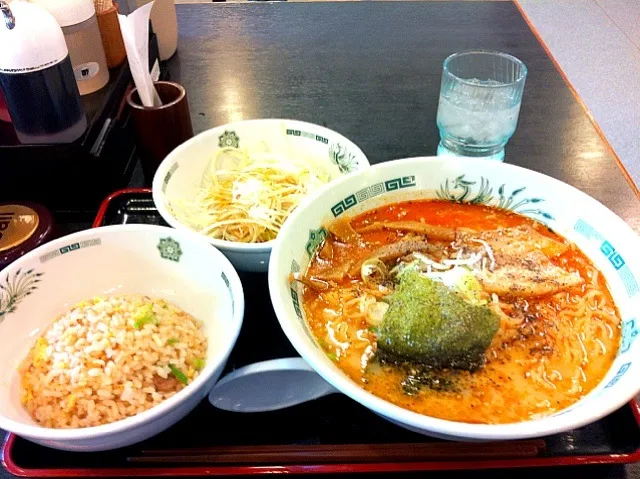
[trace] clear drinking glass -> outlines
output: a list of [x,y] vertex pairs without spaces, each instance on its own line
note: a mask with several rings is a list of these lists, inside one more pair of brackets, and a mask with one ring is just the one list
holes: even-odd
[[513,56],[504,53],[488,51],[470,51],[456,53],[448,57],[444,62],[437,117],[437,123],[441,138],[437,155],[446,155],[480,157],[502,161],[504,157],[504,148],[516,129],[525,81],[527,74],[527,69],[523,62]]

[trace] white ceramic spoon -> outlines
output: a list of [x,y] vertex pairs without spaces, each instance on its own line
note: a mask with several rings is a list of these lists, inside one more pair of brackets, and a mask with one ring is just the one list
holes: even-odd
[[322,378],[301,358],[286,358],[255,363],[229,373],[216,384],[209,394],[209,402],[218,409],[236,412],[267,412],[290,407],[331,394],[340,392]]

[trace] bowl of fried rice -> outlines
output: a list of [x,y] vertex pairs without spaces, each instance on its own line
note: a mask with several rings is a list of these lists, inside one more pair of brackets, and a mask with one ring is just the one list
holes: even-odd
[[203,239],[168,228],[150,225],[123,225],[92,229],[61,238],[35,249],[0,272],[0,428],[42,445],[71,451],[96,451],[114,449],[142,441],[168,428],[189,413],[208,393],[219,377],[240,331],[244,310],[242,286],[235,270],[225,256]]

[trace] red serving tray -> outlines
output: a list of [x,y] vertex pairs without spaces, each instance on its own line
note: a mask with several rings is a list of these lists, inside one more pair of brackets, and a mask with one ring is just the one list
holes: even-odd
[[[322,474],[357,473],[379,473],[431,471],[495,469],[608,464],[624,464],[640,461],[640,407],[634,399],[623,407],[632,410],[627,419],[635,418],[633,449],[604,454],[590,453],[586,450],[582,453],[567,455],[562,454],[521,458],[464,459],[454,460],[449,458],[399,462],[364,462],[297,464],[190,465],[185,467],[178,465],[158,465],[130,467],[57,467],[45,468],[31,467],[17,463],[14,453],[17,442],[21,440],[23,447],[29,443],[13,434],[8,434],[0,454],[0,459],[8,472],[20,477],[120,477],[143,476],[149,477],[172,476],[227,476],[273,474]],[[152,203],[150,189],[135,188],[117,191],[103,201],[92,227],[98,227],[108,223],[117,224],[117,221],[109,220],[107,216],[121,210],[130,218],[135,217],[136,211],[142,211],[141,215],[152,218],[157,215]],[[130,200],[136,202],[136,208],[127,209]],[[33,454],[37,454],[37,445],[29,446],[34,448]]]
[[[17,436],[9,434],[3,447],[1,459],[8,472],[20,477],[124,477],[141,476],[150,477],[173,476],[228,476],[274,474],[316,474],[404,472],[470,470],[586,465],[611,464],[626,464],[640,461],[640,449],[621,454],[530,458],[524,459],[449,461],[399,462],[286,465],[236,466],[217,466],[213,465],[184,467],[115,468],[32,469],[20,467],[12,460],[11,451]],[[640,407],[634,399],[628,404],[640,428]]]

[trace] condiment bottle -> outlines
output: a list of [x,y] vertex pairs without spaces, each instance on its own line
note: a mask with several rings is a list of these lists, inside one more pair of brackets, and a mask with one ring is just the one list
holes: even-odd
[[30,0],[30,2],[47,9],[55,18],[62,29],[78,86],[81,95],[90,94],[104,87],[109,82],[109,73],[104,49],[96,16],[95,6],[93,0]]
[[121,65],[126,59],[126,51],[120,27],[118,16],[118,11],[119,7],[118,3],[111,0],[95,0],[94,3],[96,11],[96,15],[104,49],[108,68],[115,68]]
[[86,129],[87,124],[63,34],[54,17],[44,9],[30,3],[15,1],[9,5],[4,0],[0,1],[0,83],[18,139],[23,143],[69,143],[79,138]]
[[[151,11],[150,18],[154,32],[157,36],[159,51],[159,56],[161,61],[167,60],[173,56],[177,50],[178,32],[176,9],[175,4],[175,0],[155,0]],[[138,7],[148,4],[150,0],[137,0],[136,2]]]

